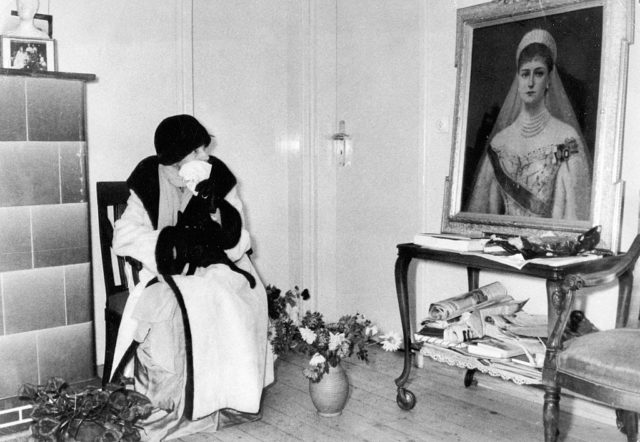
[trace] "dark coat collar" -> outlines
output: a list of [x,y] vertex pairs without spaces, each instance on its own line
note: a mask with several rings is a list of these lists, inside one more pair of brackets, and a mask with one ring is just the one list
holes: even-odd
[[[159,205],[159,179],[158,170],[159,162],[156,155],[143,159],[135,168],[127,180],[128,187],[135,192],[141,200],[152,222],[154,229],[157,229]],[[237,181],[235,177],[224,162],[213,156],[210,156],[208,161],[212,166],[210,177],[214,184],[214,193],[217,195],[222,195],[226,196],[232,188],[236,185]]]

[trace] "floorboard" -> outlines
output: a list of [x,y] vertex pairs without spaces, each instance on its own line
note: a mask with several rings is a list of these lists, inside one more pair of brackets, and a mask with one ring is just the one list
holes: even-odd
[[[321,417],[317,414],[309,396],[308,381],[301,372],[308,360],[293,354],[276,362],[276,382],[264,392],[261,420],[223,429],[217,432],[199,433],[180,438],[178,442],[230,441],[259,442],[284,441],[411,441],[439,442],[458,441],[488,442],[505,441],[539,441],[543,439],[542,413],[542,389],[526,386],[521,386],[482,374],[476,375],[477,384],[466,389],[463,384],[464,370],[437,363],[427,358],[423,369],[412,368],[411,375],[406,385],[417,397],[416,407],[409,411],[401,410],[396,403],[396,389],[394,381],[401,373],[403,365],[403,353],[386,353],[378,348],[371,348],[369,364],[353,358],[342,361],[351,385],[349,400],[341,416],[330,418]],[[623,441],[627,439],[616,429],[614,410],[576,406],[577,400],[563,397],[561,401],[561,442],[594,441]],[[0,441],[28,441],[24,436]],[[566,412],[580,409],[588,411],[579,415]]]
[[[309,396],[307,379],[301,374],[307,360],[299,356],[290,356],[278,361],[276,367],[276,383],[264,392],[263,420],[210,434],[212,441],[234,441],[239,439],[238,432],[241,427],[248,440],[273,441],[288,440],[317,441],[423,441],[427,442],[464,441],[538,441],[543,439],[542,416],[542,390],[531,387],[520,386],[485,375],[477,375],[478,384],[466,389],[463,384],[464,370],[425,360],[425,369],[413,368],[407,385],[418,397],[414,410],[402,411],[395,402],[396,392],[394,380],[402,371],[403,353],[388,353],[372,348],[369,363],[350,358],[343,363],[349,377],[351,388],[349,400],[341,416],[330,418],[318,417]],[[589,419],[562,411],[561,441],[624,441],[625,437],[616,429],[613,410],[610,424],[603,423],[603,419]],[[181,442],[201,441],[202,434],[181,438]],[[563,398],[561,404],[572,400]]]

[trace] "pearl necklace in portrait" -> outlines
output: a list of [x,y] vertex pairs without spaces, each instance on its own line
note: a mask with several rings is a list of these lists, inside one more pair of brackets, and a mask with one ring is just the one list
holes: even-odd
[[520,118],[520,132],[523,138],[530,138],[536,136],[542,132],[550,119],[551,115],[548,110],[545,108],[535,116],[532,116],[526,113],[521,114],[523,118]]

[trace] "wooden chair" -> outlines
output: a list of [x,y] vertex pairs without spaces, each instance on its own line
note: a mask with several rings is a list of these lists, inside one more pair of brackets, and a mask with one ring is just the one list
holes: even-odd
[[[571,274],[566,277],[554,302],[558,312],[558,316],[548,342],[545,362],[543,370],[544,398],[543,414],[545,441],[555,441],[558,434],[560,388],[565,388],[617,409],[618,426],[627,436],[628,441],[636,441],[638,416],[640,409],[640,328],[627,328],[633,282],[633,270],[640,253],[640,235],[638,235],[626,254],[602,259],[596,272],[587,274]],[[569,318],[577,292],[584,287],[594,287],[617,281],[619,285],[617,312],[615,329],[591,333],[562,342],[562,336]]]
[[129,195],[129,190],[126,183],[122,182],[97,182],[97,196],[99,231],[102,262],[106,293],[105,320],[105,357],[102,381],[103,386],[109,382],[109,374],[112,369],[116,339],[125,304],[129,294],[129,289],[125,269],[127,263],[131,264],[134,283],[139,283],[138,272],[141,266],[138,261],[114,255],[111,249],[113,235],[113,223],[123,215]]

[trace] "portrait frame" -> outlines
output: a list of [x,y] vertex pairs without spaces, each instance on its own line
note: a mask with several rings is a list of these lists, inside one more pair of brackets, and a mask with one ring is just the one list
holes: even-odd
[[[51,39],[41,39],[0,36],[0,47],[2,63],[2,68],[31,71],[56,71],[56,53],[55,40]],[[16,53],[21,50],[23,54],[21,63],[16,60]]]
[[[634,24],[634,0],[612,2],[604,0],[495,0],[489,3],[457,9],[456,60],[457,75],[450,168],[445,183],[442,231],[449,233],[490,233],[525,236],[552,232],[558,234],[579,234],[596,225],[602,226],[600,247],[617,251],[619,246],[624,183],[620,180],[628,66],[628,46],[633,42]],[[472,212],[467,209],[481,156],[490,137],[488,131],[493,125],[516,72],[516,49],[523,34],[534,28],[545,28],[556,38],[559,73],[563,64],[562,56],[570,55],[568,64],[577,72],[564,74],[573,80],[574,94],[580,102],[575,112],[580,123],[591,160],[591,193],[587,216],[577,220]],[[586,72],[595,64],[587,59],[595,54],[588,50],[598,50],[599,69],[595,72]],[[590,39],[585,50],[571,45]]]

